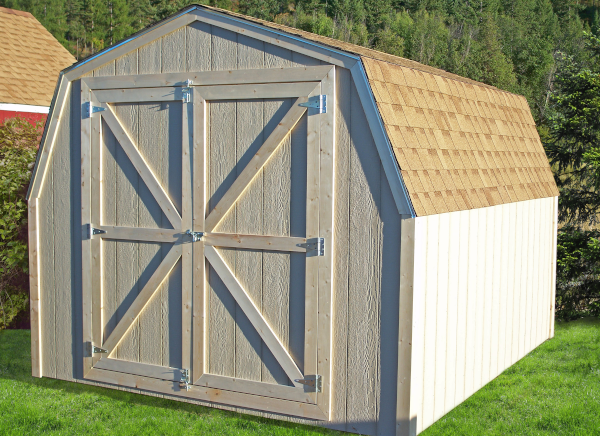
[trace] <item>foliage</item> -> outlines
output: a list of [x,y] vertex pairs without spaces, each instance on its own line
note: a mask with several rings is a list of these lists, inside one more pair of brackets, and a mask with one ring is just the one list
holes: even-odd
[[555,89],[550,98],[552,106],[549,118],[549,134],[545,144],[548,156],[555,170],[556,178],[561,192],[560,203],[560,221],[581,225],[589,224],[596,225],[600,209],[600,49],[600,38],[590,33],[586,33],[586,50],[588,54],[585,62],[578,62],[571,56],[561,55],[555,83]]
[[26,191],[37,152],[42,127],[41,123],[33,125],[21,118],[15,118],[5,121],[0,127],[0,330],[7,327],[19,313],[26,308],[28,301],[28,282],[27,278],[28,268],[27,233],[27,205],[25,199]]
[[557,248],[557,278],[556,301],[556,316],[560,319],[569,320],[585,316],[600,316],[600,230],[581,230],[573,226],[568,226],[561,229],[558,235]]
[[80,60],[163,18],[192,3],[208,4],[295,27],[411,59],[524,95],[528,98],[538,124],[544,124],[556,67],[555,54],[559,51],[580,61],[585,57],[581,32],[600,22],[597,0],[482,0],[475,2],[448,0],[74,0],[0,0],[0,6],[29,11],[69,50]]

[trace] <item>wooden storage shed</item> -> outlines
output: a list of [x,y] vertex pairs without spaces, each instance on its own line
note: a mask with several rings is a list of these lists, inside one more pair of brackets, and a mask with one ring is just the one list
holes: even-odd
[[33,375],[101,385],[369,435],[416,435],[553,334],[557,190],[525,98],[407,60],[207,6],[193,6],[65,70],[60,77],[29,194]]

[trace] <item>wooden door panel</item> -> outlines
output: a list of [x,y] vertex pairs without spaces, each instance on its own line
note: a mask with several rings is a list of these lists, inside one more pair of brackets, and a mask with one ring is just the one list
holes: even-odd
[[[103,306],[103,325],[84,331],[84,338],[91,338],[93,354],[103,352],[96,344],[106,347],[109,356],[85,356],[84,374],[94,380],[146,387],[156,391],[242,406],[251,397],[259,409],[329,420],[330,345],[329,341],[331,270],[331,216],[333,188],[333,150],[334,100],[328,101],[328,116],[305,106],[322,92],[333,98],[334,68],[330,68],[322,82],[280,83],[259,84],[249,84],[232,93],[232,86],[183,86],[141,89],[137,80],[125,83],[88,79],[105,90],[95,94],[82,79],[82,100],[99,106],[100,117],[82,121],[82,185],[96,188],[82,190],[82,223],[88,223],[90,242],[84,240],[84,322],[98,323],[98,308]],[[301,382],[312,379],[323,373],[324,391],[318,394]],[[317,259],[313,238],[325,236],[329,250]],[[178,383],[178,373],[185,375],[189,369],[189,384]],[[87,159],[100,154],[99,165]],[[192,73],[200,81],[207,73]],[[92,278],[101,277],[101,287]]]

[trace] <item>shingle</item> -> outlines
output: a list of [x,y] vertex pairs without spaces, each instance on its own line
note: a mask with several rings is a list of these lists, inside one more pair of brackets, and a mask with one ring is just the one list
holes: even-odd
[[[481,84],[442,73],[432,73],[424,69],[396,65],[389,63],[376,70],[372,61],[367,73],[388,135],[417,214],[428,214],[481,207],[548,196],[557,192],[547,160],[525,99]],[[376,79],[379,74],[384,80]]]

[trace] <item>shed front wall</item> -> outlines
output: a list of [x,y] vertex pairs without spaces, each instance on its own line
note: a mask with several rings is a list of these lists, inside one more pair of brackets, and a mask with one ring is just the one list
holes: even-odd
[[[333,421],[325,425],[337,429],[364,434],[393,434],[396,421],[396,389],[400,245],[400,218],[349,69],[336,68],[336,95],[334,251],[332,413]],[[91,383],[82,379],[82,338],[80,172],[80,83],[76,80],[70,84],[50,162],[38,202],[39,239],[41,376]],[[203,23],[195,22],[95,70],[89,75],[98,76],[283,67],[322,64],[319,60]],[[180,321],[181,311],[165,313],[159,301],[167,301],[171,293],[177,293],[177,279],[167,284],[150,315],[167,326]],[[156,352],[160,354],[169,349],[169,335],[158,332]],[[128,358],[161,361],[165,356],[142,356],[133,349]],[[224,311],[224,322],[235,326],[237,310]],[[228,409],[277,418],[283,417],[249,410],[222,406]],[[269,267],[263,263],[261,283],[269,279]],[[243,365],[244,356],[228,356],[228,361]],[[263,222],[270,222],[269,210],[264,208]],[[164,172],[174,171],[166,158]],[[236,329],[231,327],[232,337],[224,340],[235,340]],[[235,132],[242,132],[244,126],[238,126]],[[135,326],[139,330],[146,320]]]
[[412,434],[420,433],[528,353],[553,335],[554,313],[557,196],[472,210],[416,218],[414,225],[415,256],[414,261],[413,316],[410,410]]

